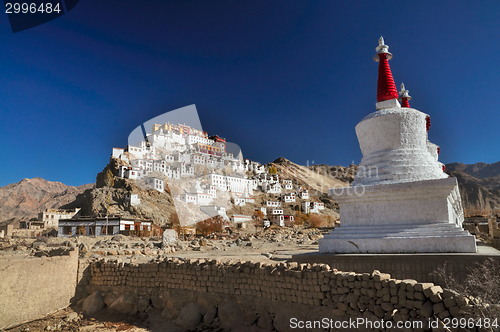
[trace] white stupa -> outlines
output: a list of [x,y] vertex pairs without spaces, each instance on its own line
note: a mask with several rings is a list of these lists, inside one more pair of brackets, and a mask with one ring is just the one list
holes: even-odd
[[388,62],[392,57],[381,36],[375,59],[379,64],[376,111],[365,117],[355,128],[363,156],[351,188],[330,189],[328,194],[340,204],[340,226],[319,241],[319,253],[414,253],[437,252],[476,252],[475,237],[462,229],[463,212],[457,180],[444,173],[444,165],[438,161],[439,147],[428,141],[428,132],[430,125],[430,116],[410,107],[408,102],[411,98],[403,85],[400,93],[403,107],[398,101],[398,95]]

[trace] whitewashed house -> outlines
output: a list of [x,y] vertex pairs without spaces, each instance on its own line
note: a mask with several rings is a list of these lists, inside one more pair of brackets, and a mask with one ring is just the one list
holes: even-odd
[[126,204],[128,204],[130,206],[136,206],[140,205],[140,199],[138,195],[139,194],[132,194],[130,195],[126,195],[125,198]]
[[283,227],[284,225],[284,220],[285,220],[283,215],[271,215],[271,220],[273,224],[278,226]]
[[214,205],[210,206],[202,206],[201,205],[200,210],[205,213],[211,217],[219,216],[223,218],[221,219],[228,221],[229,219],[226,214],[226,210],[224,207],[212,206]]
[[164,180],[156,177],[145,177],[143,181],[146,186],[151,189],[154,189],[160,192],[164,192]]
[[309,191],[306,189],[304,189],[300,191],[298,195],[301,199],[309,199]]
[[209,185],[214,186],[218,189],[224,191],[230,191],[234,193],[241,193],[248,192],[251,196],[253,193],[253,189],[252,180],[245,178],[241,177],[229,176],[213,173],[208,175]]
[[181,177],[185,177],[194,176],[194,166],[190,164],[181,163],[180,165]]
[[302,205],[302,209],[303,213],[319,213],[320,210],[324,210],[324,203],[320,202],[303,202]]
[[165,154],[164,157],[165,162],[169,163],[173,163],[175,160],[174,156],[170,154]]
[[281,202],[277,201],[267,201],[266,203],[267,207],[272,208],[282,207],[281,206]]
[[201,187],[198,181],[196,181],[189,193],[187,193],[180,195],[180,200],[186,203],[193,203],[196,205],[208,205],[213,201],[214,197],[213,195],[206,191],[202,188]]
[[124,152],[124,149],[120,148],[113,148],[112,151],[112,158],[114,158],[119,159]]
[[289,194],[285,194],[282,196],[282,200],[283,199],[285,203],[291,203],[296,201],[295,194],[296,193],[287,193]]
[[185,152],[175,151],[173,153],[174,160],[180,163],[190,163],[191,161],[191,155],[189,152]]
[[144,176],[144,174],[142,173],[140,168],[130,167],[128,167],[127,171],[125,174],[125,178],[133,179],[135,180],[139,180],[143,178]]
[[281,185],[277,182],[273,182],[275,183],[263,183],[262,186],[262,190],[267,193],[280,194],[281,194],[282,190]]
[[128,152],[136,158],[138,159],[142,159],[143,157],[143,149],[139,147],[133,146],[128,146],[125,148],[125,152]]
[[244,206],[246,205],[246,201],[245,198],[241,197],[233,197],[234,205],[237,206]]
[[197,154],[193,154],[192,156],[194,165],[195,164],[204,165],[205,163],[206,158],[205,155]]
[[282,180],[283,186],[284,189],[287,190],[292,190],[293,188],[292,180]]

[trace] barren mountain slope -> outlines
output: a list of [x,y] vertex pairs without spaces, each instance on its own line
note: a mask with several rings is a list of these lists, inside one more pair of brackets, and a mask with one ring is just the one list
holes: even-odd
[[332,188],[349,187],[350,183],[347,178],[343,179],[341,176],[337,176],[342,172],[331,172],[330,169],[337,166],[316,165],[308,167],[296,164],[282,157],[280,157],[268,165],[274,165],[277,169],[281,179],[292,179],[294,184],[302,185],[308,187],[313,190],[316,190],[322,193],[328,193],[328,189]]
[[49,208],[57,208],[74,200],[77,195],[87,189],[92,188],[93,184],[89,184],[76,187],[72,186],[68,186],[62,183],[49,181],[39,178],[25,179],[18,182],[0,188],[0,222],[14,218],[28,218],[36,217],[39,211]]

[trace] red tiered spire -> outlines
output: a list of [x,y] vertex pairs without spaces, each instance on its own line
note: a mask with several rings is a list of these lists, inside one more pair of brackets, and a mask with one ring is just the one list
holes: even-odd
[[392,54],[388,50],[389,46],[385,45],[383,37],[380,37],[379,41],[379,45],[376,49],[377,53],[374,58],[375,61],[379,62],[378,80],[377,91],[377,101],[380,102],[384,101],[398,98],[398,94],[391,71],[388,62],[392,57]]
[[401,89],[399,92],[399,99],[401,103],[401,107],[408,108],[410,108],[409,101],[413,98],[409,95],[409,91],[405,89],[404,83],[401,83]]

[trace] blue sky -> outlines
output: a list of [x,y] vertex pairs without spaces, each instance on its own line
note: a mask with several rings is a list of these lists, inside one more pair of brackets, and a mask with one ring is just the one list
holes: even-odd
[[0,15],[0,102],[0,187],[33,176],[75,185],[95,182],[95,176],[108,162],[112,147],[124,147],[131,131],[143,122],[168,111],[195,103],[204,129],[239,145],[245,157],[265,163],[282,156],[300,164],[347,165],[360,162],[361,154],[353,127],[366,115],[375,111],[377,72],[377,63],[372,60],[379,36],[383,35],[394,56],[390,63],[397,87],[403,81],[413,98],[411,106],[432,116],[430,140],[441,146],[441,162],[499,162],[500,141],[498,95],[500,75],[500,2],[440,1],[185,1],[82,0],[74,9],[57,19],[36,28],[12,34],[6,14]]

